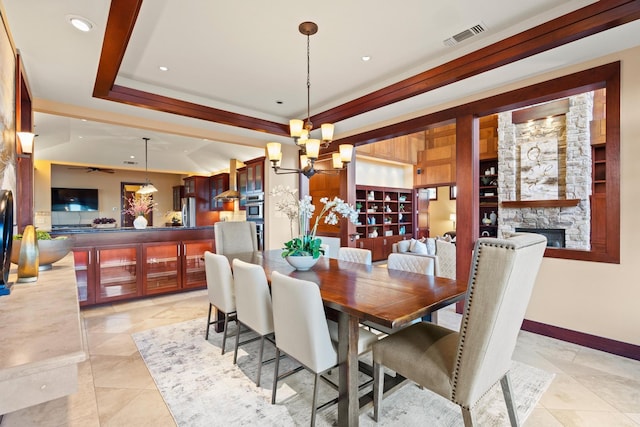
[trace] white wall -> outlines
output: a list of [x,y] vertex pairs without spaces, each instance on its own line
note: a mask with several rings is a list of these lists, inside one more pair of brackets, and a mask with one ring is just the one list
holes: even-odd
[[[53,215],[65,214],[69,217],[64,219],[69,224],[90,224],[95,217],[110,217],[115,219],[120,227],[121,193],[121,182],[137,182],[144,183],[147,176],[159,191],[153,194],[154,201],[159,204],[153,213],[153,226],[164,226],[164,222],[169,222],[171,217],[173,200],[172,186],[183,185],[182,175],[171,174],[147,173],[140,171],[133,171],[119,170],[113,174],[97,172],[88,173],[82,170],[69,169],[63,165],[53,165],[47,161],[36,161],[34,173],[34,207],[36,227],[50,231]],[[51,187],[94,188],[99,189],[99,211],[93,212],[75,212],[51,213]]]

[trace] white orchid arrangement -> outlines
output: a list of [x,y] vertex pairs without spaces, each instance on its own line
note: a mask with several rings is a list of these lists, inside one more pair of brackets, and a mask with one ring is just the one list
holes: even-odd
[[[309,223],[316,209],[312,202],[311,196],[305,195],[301,199],[297,199],[297,190],[282,186],[277,186],[269,193],[275,197],[282,196],[283,198],[275,202],[276,210],[284,213],[290,220],[291,233],[292,239],[285,244],[282,257],[311,255],[316,259],[324,252],[320,247],[322,240],[316,237],[317,228],[322,218],[325,224],[338,225],[339,216],[349,219],[352,223],[357,224],[358,220],[358,214],[353,206],[336,197],[331,200],[326,197],[319,199],[323,206],[321,212],[316,215],[313,227],[309,230]],[[298,221],[299,237],[294,237],[293,227],[294,221]]]

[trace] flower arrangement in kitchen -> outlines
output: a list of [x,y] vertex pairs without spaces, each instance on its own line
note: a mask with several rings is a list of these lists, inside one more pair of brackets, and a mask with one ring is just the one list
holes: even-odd
[[[321,248],[322,239],[316,237],[317,228],[321,219],[325,224],[336,225],[339,220],[339,216],[347,218],[355,225],[358,221],[358,215],[353,206],[336,197],[331,200],[327,197],[319,199],[323,206],[320,212],[316,215],[313,227],[309,229],[310,220],[314,214],[316,208],[313,204],[311,196],[305,195],[299,200],[296,195],[297,190],[289,187],[277,186],[271,192],[271,196],[282,196],[283,198],[275,202],[276,210],[284,213],[290,220],[291,233],[292,239],[285,243],[281,257],[296,256],[311,256],[315,259],[325,252]],[[294,221],[298,222],[299,237],[294,237],[293,227]]]
[[147,194],[141,195],[134,195],[127,199],[128,208],[124,210],[124,213],[131,215],[134,217],[142,216],[146,215],[152,211],[157,205],[153,200],[151,196]]

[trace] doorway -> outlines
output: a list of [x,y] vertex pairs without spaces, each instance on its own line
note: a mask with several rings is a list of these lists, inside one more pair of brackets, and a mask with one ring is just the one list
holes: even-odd
[[[138,198],[141,196],[136,192],[146,183],[121,182],[121,227],[133,227],[134,216],[124,211],[128,208],[128,200]],[[144,217],[147,219],[149,227],[153,226],[153,209]],[[149,196],[153,199],[152,195]]]

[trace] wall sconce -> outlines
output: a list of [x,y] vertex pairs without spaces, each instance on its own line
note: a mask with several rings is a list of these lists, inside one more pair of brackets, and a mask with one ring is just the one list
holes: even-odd
[[22,153],[31,154],[33,151],[33,145],[35,134],[28,132],[17,132],[17,135],[20,141],[21,145]]
[[453,224],[453,229],[455,229],[456,225],[456,213],[450,213],[449,218],[450,222],[451,220]]

